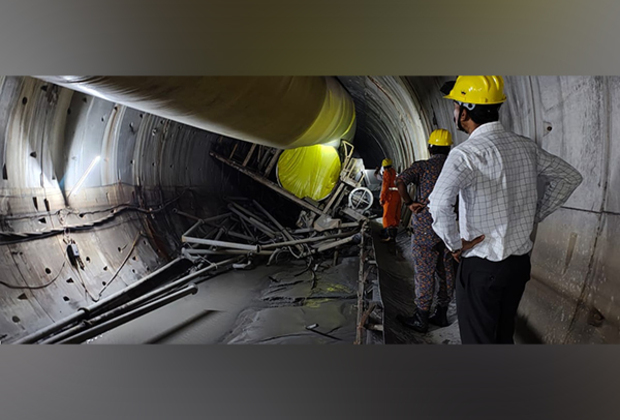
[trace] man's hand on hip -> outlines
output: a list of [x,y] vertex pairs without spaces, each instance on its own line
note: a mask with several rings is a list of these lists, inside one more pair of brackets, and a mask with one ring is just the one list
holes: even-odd
[[426,209],[426,204],[415,202],[414,202],[407,207],[414,213],[417,214],[424,210],[425,207]]
[[462,252],[466,251],[472,248],[481,242],[485,239],[485,235],[480,235],[482,236],[477,237],[470,241],[469,241],[462,239],[462,248],[452,253],[453,258],[458,262],[460,262],[460,259]]

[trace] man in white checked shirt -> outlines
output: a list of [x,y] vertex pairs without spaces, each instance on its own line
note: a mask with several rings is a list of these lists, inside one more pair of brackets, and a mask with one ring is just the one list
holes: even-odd
[[[452,150],[429,198],[429,210],[433,219],[433,229],[460,263],[456,279],[456,298],[460,333],[463,344],[484,343],[513,343],[514,325],[517,309],[531,271],[529,255],[533,245],[530,237],[534,226],[565,203],[583,179],[578,171],[563,160],[542,150],[534,141],[505,130],[499,122],[499,108],[506,98],[503,92],[503,79],[499,76],[459,76],[450,93],[444,97],[455,101],[454,117],[459,129],[469,134],[469,139]],[[546,185],[543,195],[538,196],[537,182],[540,178]],[[459,196],[459,222],[457,226],[454,204]]]

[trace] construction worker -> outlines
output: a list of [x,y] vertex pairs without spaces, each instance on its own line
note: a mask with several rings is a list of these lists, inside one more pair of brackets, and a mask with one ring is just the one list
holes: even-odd
[[[411,244],[415,268],[415,279],[414,277],[416,311],[413,317],[401,317],[402,322],[419,332],[426,333],[430,322],[442,327],[448,325],[447,310],[453,294],[455,269],[454,260],[442,241],[435,233],[432,228],[432,219],[427,207],[428,197],[433,189],[450,151],[452,141],[450,132],[443,129],[432,131],[428,141],[430,159],[414,162],[412,166],[403,172],[397,177],[396,184],[402,200],[413,211],[411,225],[413,230]],[[438,301],[434,313],[429,320],[429,315],[435,291],[435,273],[439,279]],[[407,190],[407,186],[413,183],[416,187],[416,202],[411,198]]]
[[382,187],[380,197],[380,204],[383,208],[383,224],[385,237],[382,241],[387,242],[395,240],[401,216],[401,199],[395,184],[395,180],[397,175],[392,166],[392,160],[387,158],[382,161],[382,174],[379,173],[380,167],[375,172],[375,176],[382,181]]
[[[456,302],[462,344],[483,343],[513,343],[514,325],[518,306],[530,275],[531,266],[529,254],[533,245],[530,237],[535,225],[559,208],[582,182],[582,177],[577,170],[563,160],[543,150],[532,140],[506,130],[499,121],[499,108],[505,100],[503,79],[499,76],[459,76],[446,98],[454,101],[454,119],[459,130],[469,134],[469,139],[451,150],[429,200],[429,208],[433,221],[433,228],[459,263],[456,279]],[[459,229],[453,208],[459,196]],[[537,187],[539,180],[545,187],[539,198]]]

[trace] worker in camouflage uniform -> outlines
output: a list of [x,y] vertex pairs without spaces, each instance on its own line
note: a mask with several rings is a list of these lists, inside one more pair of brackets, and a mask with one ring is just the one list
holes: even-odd
[[[402,322],[419,332],[427,332],[429,322],[439,326],[448,326],[447,309],[453,295],[455,271],[455,263],[451,255],[440,238],[436,235],[432,228],[433,221],[427,207],[429,196],[442,169],[448,155],[452,142],[450,132],[440,129],[432,132],[428,140],[429,145],[430,159],[416,162],[397,177],[396,184],[403,201],[413,212],[411,225],[413,230],[411,242],[415,268],[415,299],[416,311],[413,317],[401,317]],[[429,315],[435,290],[435,273],[439,278],[438,300],[434,314],[429,319]],[[415,202],[410,196],[407,189],[408,184],[414,184],[416,187]]]

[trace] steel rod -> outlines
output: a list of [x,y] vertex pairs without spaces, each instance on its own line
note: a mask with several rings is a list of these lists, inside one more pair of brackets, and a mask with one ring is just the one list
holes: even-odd
[[119,298],[125,295],[129,292],[142,285],[165,272],[167,270],[173,267],[182,261],[188,261],[183,258],[177,258],[170,262],[142,279],[115,293],[87,307],[79,308],[77,312],[50,325],[15,341],[14,344],[24,344],[33,343],[69,325],[85,318],[90,314]]
[[229,207],[231,211],[242,219],[251,224],[264,233],[270,237],[274,239],[277,233],[259,221],[252,217],[247,216],[240,211],[233,207]]
[[178,279],[164,286],[154,290],[131,301],[110,310],[94,318],[87,320],[88,324],[84,322],[73,327],[43,342],[44,343],[52,343],[60,341],[66,337],[71,336],[75,333],[88,328],[90,323],[97,323],[121,314],[133,309],[176,288],[184,285],[195,278],[221,266],[233,263],[239,260],[237,256],[217,263],[213,263],[202,269]]
[[229,254],[234,255],[246,255],[251,253],[254,255],[271,255],[276,251],[261,251],[256,253],[251,251],[247,251],[235,249],[225,250],[217,250],[195,249],[186,249],[186,252],[191,255],[225,255]]
[[324,236],[320,236],[291,241],[282,242],[278,242],[270,244],[262,245],[262,249],[266,250],[271,249],[277,248],[285,246],[295,245],[305,243],[319,242],[325,240],[331,239],[335,239],[353,235],[356,233],[350,232],[338,234]]
[[259,245],[251,245],[215,240],[188,237],[182,236],[182,242],[193,243],[205,245],[209,245],[219,247],[224,247],[244,250],[258,252],[261,250]]
[[183,234],[183,236],[187,236],[189,235],[201,225],[204,223],[202,220],[199,220]]
[[150,312],[175,301],[186,296],[197,292],[197,287],[194,285],[189,285],[183,289],[139,307],[116,318],[113,318],[101,324],[58,342],[60,344],[80,343],[133,320]]
[[321,215],[325,213],[318,208],[297,197],[293,194],[283,189],[276,184],[268,180],[264,177],[255,173],[240,165],[213,152],[210,155],[236,169],[240,172],[246,175],[260,183],[277,192],[290,200],[314,213]]

